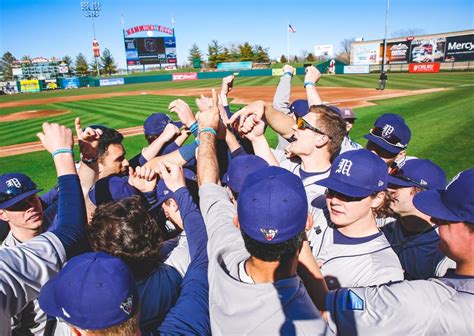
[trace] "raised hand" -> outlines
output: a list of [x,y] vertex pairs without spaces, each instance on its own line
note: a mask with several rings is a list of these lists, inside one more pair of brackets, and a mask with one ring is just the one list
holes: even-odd
[[196,123],[196,119],[190,107],[187,103],[180,99],[178,99],[171,102],[168,107],[170,111],[176,113],[178,116],[180,120],[185,126],[189,128],[195,121]]
[[207,109],[202,111],[199,115],[199,119],[198,123],[199,125],[199,129],[211,128],[217,131],[220,118],[218,104],[218,100],[216,92],[213,88],[212,91],[212,102],[211,106]]
[[292,74],[294,73],[294,69],[291,65],[287,64],[286,63],[283,67],[283,72],[286,73],[288,72]]
[[80,118],[75,118],[75,128],[78,140],[80,151],[84,159],[96,159],[97,155],[97,150],[99,143],[99,139],[102,134],[103,133],[101,129],[93,129],[88,127],[83,131],[81,127]]
[[241,129],[244,125],[247,117],[254,115],[258,120],[262,120],[265,110],[265,105],[263,101],[256,101],[246,106],[240,110],[234,113],[228,122],[233,128],[239,132],[242,132]]
[[134,172],[133,167],[129,167],[129,176],[128,183],[137,189],[142,192],[149,192],[154,190],[156,186],[158,176],[154,170],[150,168],[137,166]]
[[199,110],[199,111],[203,111],[207,110],[212,107],[212,98],[207,97],[203,95],[201,95],[201,97],[196,99],[196,104]]
[[263,120],[259,119],[258,120],[256,116],[251,116],[246,119],[246,122],[242,128],[242,132],[244,135],[248,140],[253,141],[259,137],[264,135],[265,129],[265,123]]
[[310,82],[317,83],[321,77],[321,73],[320,72],[317,68],[313,66],[308,66],[310,67],[306,67],[306,72],[304,80],[304,82]]
[[53,123],[49,123],[45,122],[42,126],[42,132],[36,133],[41,142],[44,148],[51,153],[59,149],[72,149],[74,144],[72,133],[71,129],[59,124]]
[[231,91],[233,87],[234,75],[230,75],[228,76],[227,76],[222,79],[221,94],[222,95],[226,95]]
[[176,165],[169,162],[158,162],[158,170],[160,175],[168,189],[174,192],[181,188],[185,186],[185,178],[183,170],[181,166]]

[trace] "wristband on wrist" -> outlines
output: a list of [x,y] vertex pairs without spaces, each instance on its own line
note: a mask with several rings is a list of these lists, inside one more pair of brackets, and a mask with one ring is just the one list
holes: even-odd
[[98,159],[97,156],[91,158],[84,156],[81,153],[81,158],[82,162],[86,163],[87,164],[91,164],[97,162]]
[[59,149],[58,149],[52,152],[51,154],[53,158],[54,159],[56,155],[66,153],[70,154],[74,156],[74,153],[72,149],[68,148],[61,148]]
[[284,74],[282,75],[286,76],[284,75],[288,76],[293,77],[293,73],[291,72],[284,72]]
[[316,86],[315,82],[304,82],[304,87],[306,88],[308,86]]
[[189,129],[194,136],[196,137],[198,134],[197,135],[198,129],[198,125],[197,121],[193,123],[189,128]]
[[199,131],[199,135],[200,134],[204,132],[212,133],[213,135],[217,135],[216,129],[215,131],[214,129],[210,127],[207,127],[202,129]]

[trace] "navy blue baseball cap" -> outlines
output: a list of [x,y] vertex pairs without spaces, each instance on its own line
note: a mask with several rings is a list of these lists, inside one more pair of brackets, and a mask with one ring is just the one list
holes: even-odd
[[245,233],[253,239],[265,243],[273,244],[284,242],[294,237],[304,231],[306,224],[308,213],[308,202],[304,186],[300,178],[296,175],[283,168],[270,166],[259,170],[251,174],[246,178],[239,195],[237,210],[240,227]]
[[307,100],[301,99],[297,99],[299,100],[295,100],[290,104],[289,108],[292,114],[293,113],[299,117],[303,117],[307,114],[309,113],[309,105]]
[[337,106],[331,105],[326,105],[331,111],[339,115],[340,116],[342,116],[342,112],[341,111]]
[[[165,180],[160,179],[158,182],[156,190],[157,198],[157,205],[160,205],[168,199],[173,198],[174,194],[166,185],[164,181]],[[197,183],[197,177],[196,173],[189,169],[183,169],[183,170],[187,185],[191,183]]]
[[48,281],[41,289],[39,297],[39,302],[41,309],[51,316],[58,317],[72,325],[87,330],[99,330],[122,324],[135,314],[139,305],[139,299],[134,277],[128,267],[121,259],[109,255],[103,252],[92,252],[79,255],[70,260],[57,276]]
[[415,195],[413,201],[416,208],[420,211],[435,218],[452,222],[468,222],[474,225],[474,169],[469,169],[458,174],[448,185],[443,191],[435,190],[430,190],[421,192]]
[[144,131],[145,135],[159,135],[163,132],[165,128],[169,123],[173,123],[176,127],[180,128],[184,125],[178,121],[173,121],[167,114],[163,113],[154,113],[147,118],[144,123]]
[[411,138],[411,131],[401,116],[394,114],[384,114],[376,120],[373,128],[364,137],[381,148],[393,154],[397,154],[406,148]]
[[348,107],[342,107],[340,110],[340,115],[344,120],[349,119],[357,119],[354,110]]
[[366,197],[376,192],[382,191],[386,189],[388,176],[387,167],[384,161],[375,154],[365,149],[360,149],[346,152],[339,155],[332,164],[329,177],[316,182],[315,183],[326,187],[342,194],[353,197]]
[[240,155],[234,158],[229,162],[228,169],[227,173],[224,174],[223,179],[223,183],[229,186],[232,191],[236,192],[240,192],[243,184],[247,176],[252,173],[258,170],[269,166],[267,162],[261,158],[255,155],[251,155],[243,154],[245,155]]
[[140,195],[139,191],[128,183],[128,176],[111,175],[101,179],[97,181],[94,185],[89,191],[88,196],[92,203],[97,206],[113,201],[118,201],[122,199],[136,195]]
[[440,167],[429,160],[425,159],[412,159],[406,161],[402,168],[401,168],[393,175],[388,175],[388,184],[398,187],[418,187],[426,189],[436,189],[440,190],[445,188],[446,184],[446,174]]
[[6,174],[0,175],[0,209],[4,209],[8,208],[37,193],[43,189],[38,189],[35,183],[27,176],[23,174],[19,173],[8,173]]

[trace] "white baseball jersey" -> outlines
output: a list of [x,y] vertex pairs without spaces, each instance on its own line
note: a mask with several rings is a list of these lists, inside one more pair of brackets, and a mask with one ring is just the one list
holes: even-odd
[[219,335],[318,335],[325,334],[327,327],[310,298],[301,280],[298,276],[271,283],[249,284],[239,280],[239,263],[249,258],[240,231],[234,226],[233,221],[236,210],[224,188],[213,184],[205,184],[200,187],[200,204],[209,239],[208,244],[209,266],[208,274],[209,284],[209,306],[212,335]]
[[347,288],[331,291],[326,298],[326,309],[328,313],[328,320],[330,328],[339,335],[474,335],[474,277],[464,277],[450,274],[446,277],[438,279],[407,281],[382,286],[363,288]]
[[368,286],[403,280],[403,270],[397,257],[384,235],[380,232],[370,237],[360,238],[352,238],[345,236],[336,229],[329,226],[323,232],[320,246],[313,247],[313,254],[321,265],[321,271],[325,277],[332,278],[331,288]]
[[66,254],[63,246],[54,233],[46,232],[34,238],[27,242],[14,247],[7,247],[0,249],[0,335],[11,335],[11,330],[10,319],[24,309],[27,304],[38,297],[40,289],[47,281],[59,272],[66,260]]
[[421,234],[417,234],[412,236],[405,236],[398,220],[382,227],[381,229],[397,255],[405,272],[405,278],[409,280],[419,280],[444,276],[449,268],[456,269],[456,263],[452,260],[448,258],[438,248],[438,243],[440,239],[437,228],[434,228]]

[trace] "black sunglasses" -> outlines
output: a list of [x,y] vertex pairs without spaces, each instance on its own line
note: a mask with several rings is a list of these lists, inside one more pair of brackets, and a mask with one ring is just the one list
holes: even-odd
[[384,132],[383,128],[377,127],[370,129],[370,134],[371,134],[391,145],[405,150],[406,146],[407,145],[403,145],[400,138],[392,134],[384,134]]
[[12,186],[12,187],[7,188],[7,190],[3,192],[0,192],[0,203],[3,203],[20,195],[26,192],[28,192],[36,189],[36,185],[34,183],[30,185],[21,185],[21,187]]
[[308,129],[316,133],[327,136],[330,140],[331,139],[333,138],[319,129],[311,125],[301,117],[297,117],[296,119],[297,127],[298,129],[303,130]]
[[364,197],[357,197],[349,196],[344,194],[328,188],[326,191],[326,197],[332,198],[335,197],[345,202],[358,202],[366,198],[368,196]]
[[[414,183],[415,184],[419,187],[426,190],[427,186],[426,184],[424,185],[419,182],[416,181],[402,174],[398,174],[394,175],[392,174],[393,177],[400,179],[406,182]],[[400,172],[400,170],[397,171]]]

